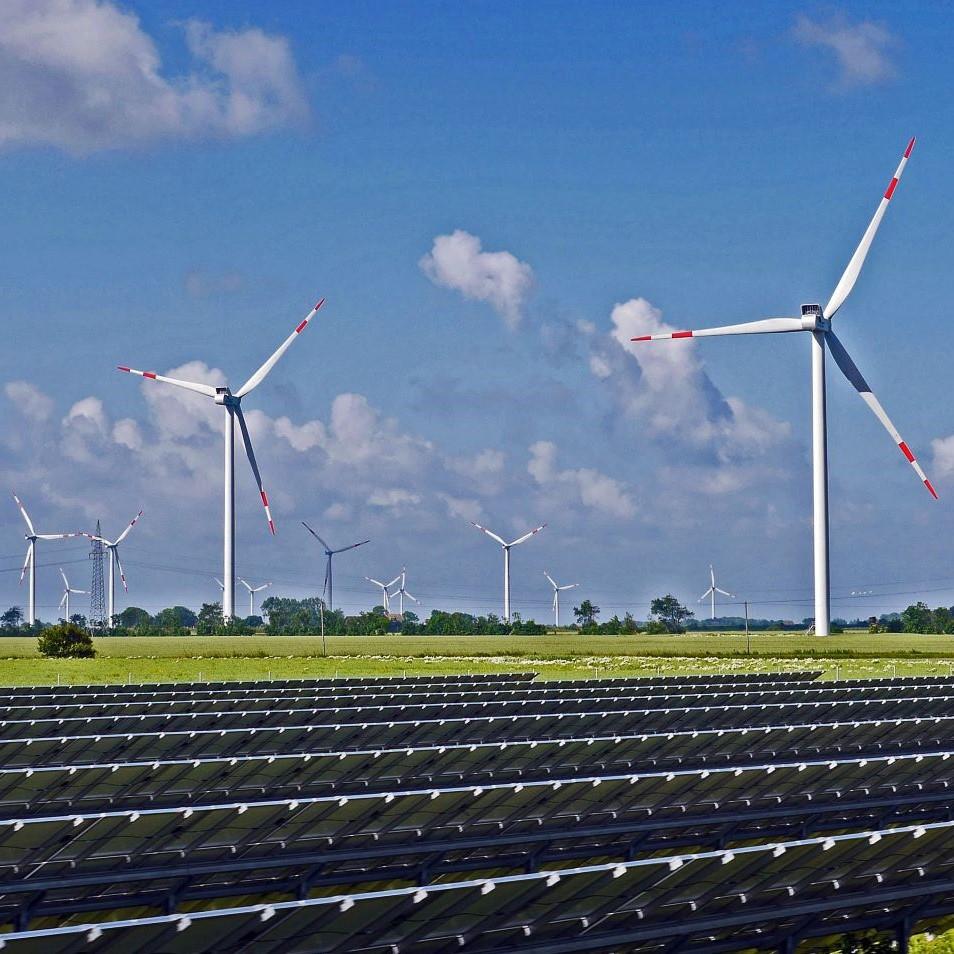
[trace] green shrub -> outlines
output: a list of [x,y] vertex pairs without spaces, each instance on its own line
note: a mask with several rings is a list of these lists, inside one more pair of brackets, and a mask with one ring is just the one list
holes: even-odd
[[657,620],[651,620],[646,624],[645,631],[646,635],[661,635],[669,633],[669,628],[665,623]]
[[71,622],[64,622],[44,630],[38,638],[38,650],[41,655],[51,658],[93,658],[96,654],[91,635],[87,631]]

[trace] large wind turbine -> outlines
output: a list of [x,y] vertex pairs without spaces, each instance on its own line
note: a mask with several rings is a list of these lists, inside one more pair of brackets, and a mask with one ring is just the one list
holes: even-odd
[[546,570],[544,574],[553,587],[553,604],[555,624],[555,629],[559,627],[559,618],[560,610],[559,593],[563,591],[578,587],[578,583],[559,586]]
[[367,581],[380,588],[382,592],[382,603],[385,614],[390,616],[390,595],[389,591],[390,587],[400,580],[400,575],[389,582],[385,583],[370,577],[364,577]]
[[36,532],[32,521],[19,498],[14,492],[13,497],[22,515],[28,530],[24,537],[28,542],[26,557],[21,571],[20,584],[29,568],[28,599],[28,624],[33,625],[36,621],[36,541],[41,540],[54,540],[65,539],[80,536],[80,532],[41,534]]
[[733,599],[734,595],[716,586],[713,566],[710,563],[710,588],[701,596],[697,602],[701,602],[708,597],[711,599],[711,619],[715,619],[715,594],[719,593]]
[[406,567],[402,567],[401,575],[396,579],[399,583],[399,588],[392,596],[397,595],[400,599],[400,615],[403,622],[404,616],[404,602],[405,596],[414,602],[419,604],[421,601],[414,597],[406,588]]
[[334,555],[356,548],[371,541],[368,540],[361,541],[339,549],[333,549],[321,538],[319,534],[306,523],[302,520],[302,525],[317,539],[324,549],[327,558],[326,567],[325,581],[323,589],[323,598],[326,591],[328,595],[328,606],[329,610],[333,611],[333,586],[332,559]]
[[254,588],[243,578],[239,578],[241,583],[245,586],[249,594],[249,616],[255,615],[254,610],[254,594],[271,586],[272,582],[267,582]]
[[324,302],[322,298],[279,347],[234,394],[228,386],[214,387],[203,383],[189,382],[164,376],[151,371],[141,371],[125,366],[118,366],[118,370],[153,380],[171,384],[212,398],[215,404],[224,408],[224,504],[223,617],[227,619],[234,617],[235,577],[234,518],[234,462],[235,420],[237,419],[251,468],[258,487],[270,531],[275,533],[267,495],[264,489],[241,406],[241,400],[264,380],[273,367],[314,317]]
[[134,517],[116,540],[111,542],[104,537],[91,534],[84,534],[91,539],[102,543],[106,548],[108,553],[109,565],[107,592],[107,607],[108,627],[112,628],[115,611],[115,575],[117,567],[124,591],[128,592],[128,586],[118,554],[118,546],[126,538],[144,512],[140,510],[138,514]]
[[64,571],[60,568],[60,572],[63,580],[64,586],[63,594],[59,606],[62,611],[65,605],[65,614],[62,618],[69,622],[70,618],[70,594],[86,594],[89,592],[71,587]]
[[825,364],[826,344],[838,367],[883,425],[933,497],[938,495],[906,443],[901,437],[863,376],[832,329],[832,320],[854,287],[876,233],[915,144],[912,137],[872,219],[825,308],[817,304],[801,305],[801,317],[781,317],[725,326],[635,337],[633,342],[724,335],[797,332],[811,332],[812,380],[813,485],[815,632],[821,637],[829,634],[830,606],[828,475]]
[[504,553],[504,622],[510,622],[510,598],[511,594],[510,577],[510,549],[528,540],[547,526],[547,524],[541,525],[509,543],[493,532],[471,520],[472,525],[501,545]]

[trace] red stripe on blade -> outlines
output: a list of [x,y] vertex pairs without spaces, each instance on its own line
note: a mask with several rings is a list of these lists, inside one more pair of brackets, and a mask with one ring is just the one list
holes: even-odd
[[935,499],[939,499],[937,493],[934,488],[929,479],[925,478],[924,481],[925,485]]
[[884,194],[884,198],[888,200],[891,199],[896,187],[897,187],[898,181],[897,177],[893,177],[889,185]]
[[272,520],[268,521],[271,534],[274,535],[276,534],[275,528],[274,524]]
[[315,305],[313,310],[316,311],[324,304],[325,300],[325,298],[321,298]]
[[902,452],[908,460],[908,461],[913,463],[915,461],[915,457],[903,440],[898,445]]
[[308,319],[304,319],[295,330],[296,333],[300,333],[306,327],[308,323]]
[[150,372],[146,371],[148,372],[143,372],[143,376],[147,378],[154,379],[156,379],[157,375],[155,372]]
[[128,373],[132,370],[128,367],[124,366],[117,366],[117,369],[123,372],[126,372]]
[[672,338],[675,339],[689,338],[693,337],[693,331],[681,331],[679,332],[675,332],[672,334]]
[[909,158],[913,150],[916,141],[915,137],[912,137],[904,153],[904,158]]
[[266,494],[264,490],[261,491],[261,496],[263,503],[263,504],[266,508],[269,506],[268,501]]
[[652,340],[652,335],[641,336],[632,338],[631,341],[636,342],[644,341],[648,341]]

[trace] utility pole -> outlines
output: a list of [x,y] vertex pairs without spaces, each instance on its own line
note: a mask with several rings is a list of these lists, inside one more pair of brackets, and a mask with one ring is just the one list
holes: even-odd
[[751,654],[751,649],[749,625],[748,602],[747,600],[744,601],[745,615],[746,653]]

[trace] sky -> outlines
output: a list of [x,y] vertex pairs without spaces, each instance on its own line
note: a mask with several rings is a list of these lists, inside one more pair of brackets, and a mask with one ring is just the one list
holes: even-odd
[[[151,610],[218,599],[222,526],[222,413],[205,398],[114,371],[119,364],[237,388],[324,295],[327,304],[244,407],[278,530],[271,538],[247,462],[237,457],[237,572],[274,595],[319,594],[324,557],[299,523],[305,519],[336,547],[369,537],[370,544],[336,559],[336,604],[353,613],[379,601],[364,576],[392,579],[405,564],[421,616],[433,608],[501,612],[501,551],[468,523],[471,519],[511,539],[546,521],[547,529],[513,551],[513,607],[527,617],[550,619],[549,574],[611,612],[646,618],[651,598],[671,591],[697,610],[713,562],[728,612],[798,620],[811,615],[810,362],[808,336],[754,336],[633,346],[633,335],[796,314],[802,302],[827,302],[911,136],[919,140],[854,292],[835,320],[839,335],[940,491],[932,501],[871,412],[829,365],[833,615],[848,618],[897,610],[914,601],[954,604],[954,413],[950,393],[954,122],[949,60],[954,24],[942,5],[765,3],[370,3],[9,0],[0,5],[0,314],[6,333],[0,359],[2,484],[22,497],[40,532],[93,529],[116,536],[140,508],[145,514],[120,550],[130,589],[117,602]],[[70,541],[39,545],[38,615],[55,618],[64,567],[74,587],[89,588],[88,545]],[[0,511],[0,603],[24,605],[22,522],[11,499]]]

